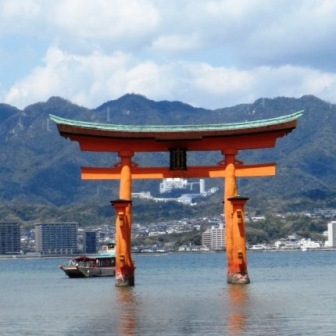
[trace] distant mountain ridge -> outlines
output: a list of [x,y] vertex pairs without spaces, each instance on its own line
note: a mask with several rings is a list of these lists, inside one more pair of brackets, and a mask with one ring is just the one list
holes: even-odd
[[[119,185],[115,182],[104,182],[82,181],[80,177],[80,166],[112,166],[116,161],[116,154],[94,153],[84,153],[79,150],[78,145],[60,137],[54,123],[50,121],[49,114],[72,119],[119,124],[137,124],[141,125],[168,124],[203,124],[233,122],[271,118],[304,110],[304,114],[299,120],[297,129],[286,137],[278,140],[276,148],[268,150],[259,150],[242,153],[238,157],[248,163],[277,162],[278,168],[277,176],[270,178],[242,179],[239,183],[239,191],[247,196],[251,195],[251,204],[271,199],[278,205],[292,203],[293,206],[303,207],[312,204],[324,206],[335,206],[336,170],[336,106],[313,96],[304,96],[300,98],[279,97],[272,99],[261,98],[250,104],[245,104],[213,110],[193,107],[185,103],[164,101],[157,102],[140,95],[128,94],[115,100],[108,101],[93,109],[79,106],[59,97],[52,97],[46,101],[33,104],[21,110],[6,104],[0,104],[0,198],[3,203],[17,202],[31,204],[48,204],[57,206],[88,203],[101,199],[117,197]],[[135,157],[141,165],[151,165],[161,161],[160,153]],[[141,181],[134,183],[134,193],[144,189],[153,190],[158,187],[158,182]],[[215,161],[220,156],[218,153],[205,157]],[[197,163],[199,158],[191,157],[190,165]]]

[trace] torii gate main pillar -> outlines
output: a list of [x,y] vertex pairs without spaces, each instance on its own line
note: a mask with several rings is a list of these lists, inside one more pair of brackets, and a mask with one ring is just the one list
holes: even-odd
[[115,283],[117,287],[134,286],[134,269],[135,269],[131,254],[131,236],[132,214],[131,204],[132,190],[132,176],[131,172],[132,158],[135,153],[128,151],[119,152],[121,170],[120,173],[120,188],[119,193],[120,199],[111,202],[116,211],[116,277]]
[[247,271],[245,224],[244,206],[247,199],[238,196],[236,177],[236,160],[237,150],[233,149],[228,149],[222,152],[225,156],[226,175],[225,180],[224,203],[225,222],[226,230],[226,247],[228,264],[227,281],[228,283],[239,284],[248,284],[250,281]]

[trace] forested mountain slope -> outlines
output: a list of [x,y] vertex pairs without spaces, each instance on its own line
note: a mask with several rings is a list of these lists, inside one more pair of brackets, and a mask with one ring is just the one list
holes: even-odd
[[[297,129],[284,138],[279,139],[276,148],[267,150],[259,150],[240,153],[238,158],[248,163],[277,162],[278,169],[276,177],[247,179],[239,181],[239,192],[250,198],[250,205],[261,205],[266,201],[275,206],[286,208],[290,205],[299,208],[313,206],[336,206],[334,197],[336,188],[336,105],[328,103],[313,96],[304,96],[300,99],[281,97],[270,99],[260,98],[252,104],[246,104],[214,110],[195,108],[182,102],[152,101],[143,96],[132,94],[128,94],[118,99],[106,102],[94,109],[85,108],[58,97],[52,97],[48,101],[36,103],[21,110],[5,104],[0,104],[0,198],[3,204],[18,202],[22,204],[46,204],[57,206],[85,204],[109,200],[117,196],[119,186],[114,182],[80,181],[80,166],[110,166],[118,162],[115,154],[84,153],[80,151],[78,145],[60,137],[55,125],[49,118],[49,114],[73,119],[121,124],[186,124],[219,123],[263,119],[289,114],[304,109],[304,114],[299,120]],[[155,181],[134,182],[134,193],[142,190],[157,191],[159,182]],[[156,164],[162,160],[161,154],[149,154],[143,157],[137,156],[137,161],[142,165]],[[206,159],[217,161],[217,154],[207,154]],[[222,181],[208,181],[209,184],[217,183],[222,189]],[[197,163],[198,158],[191,157],[190,165]]]

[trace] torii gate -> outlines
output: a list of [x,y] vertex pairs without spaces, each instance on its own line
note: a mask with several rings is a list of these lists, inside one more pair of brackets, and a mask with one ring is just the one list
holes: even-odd
[[[132,180],[137,179],[157,179],[181,177],[186,178],[225,178],[224,206],[226,229],[226,245],[228,264],[227,283],[246,284],[250,282],[247,270],[244,205],[248,198],[238,197],[236,178],[243,177],[275,176],[276,163],[271,163],[247,165],[236,159],[239,150],[269,148],[274,147],[277,139],[286,135],[296,127],[298,118],[304,113],[300,111],[292,114],[276,118],[247,122],[223,124],[195,125],[137,126],[104,124],[78,121],[66,119],[51,115],[51,119],[56,122],[60,135],[73,141],[77,141],[82,151],[107,152],[117,152],[121,161],[112,168],[92,167],[81,167],[81,179],[90,180],[120,180],[119,200],[111,202],[116,211],[116,286],[134,286],[134,265],[131,254],[131,237],[132,215],[131,207],[132,197]],[[131,160],[135,152],[170,152],[170,167],[140,167]],[[191,151],[219,151],[224,155],[224,159],[215,166],[196,166],[188,167],[186,154]]]

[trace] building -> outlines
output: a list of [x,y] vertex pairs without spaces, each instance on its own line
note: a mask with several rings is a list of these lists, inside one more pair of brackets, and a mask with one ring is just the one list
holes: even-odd
[[193,190],[193,186],[195,185],[199,185],[199,194],[204,194],[206,193],[205,186],[205,180],[200,178],[199,182],[190,182],[189,183],[187,179],[179,178],[165,178],[160,184],[160,193],[168,193],[174,190],[179,189],[187,189]]
[[210,250],[211,248],[211,229],[207,229],[202,235],[202,246],[205,246],[209,248]]
[[83,252],[86,253],[97,253],[97,233],[94,231],[85,231],[83,237]]
[[20,242],[21,236],[20,231],[20,227],[19,223],[13,222],[0,222],[0,254],[19,254],[21,249],[20,246]]
[[221,250],[225,249],[226,245],[225,236],[225,229],[223,224],[221,224],[217,227],[213,226],[205,231],[202,235],[202,245],[207,246],[209,249],[214,250]]
[[36,224],[35,229],[36,252],[43,254],[69,255],[77,253],[77,223],[71,222],[65,222],[61,223],[50,223]]
[[328,246],[331,247],[336,247],[336,221],[332,221],[328,223]]
[[225,229],[223,225],[219,225],[219,227],[217,228],[212,228],[211,231],[211,249],[214,250],[223,250],[226,246],[225,233]]
[[171,190],[180,189],[186,189],[188,184],[188,182],[186,179],[180,178],[165,178],[160,184],[160,193],[167,193],[173,191]]

